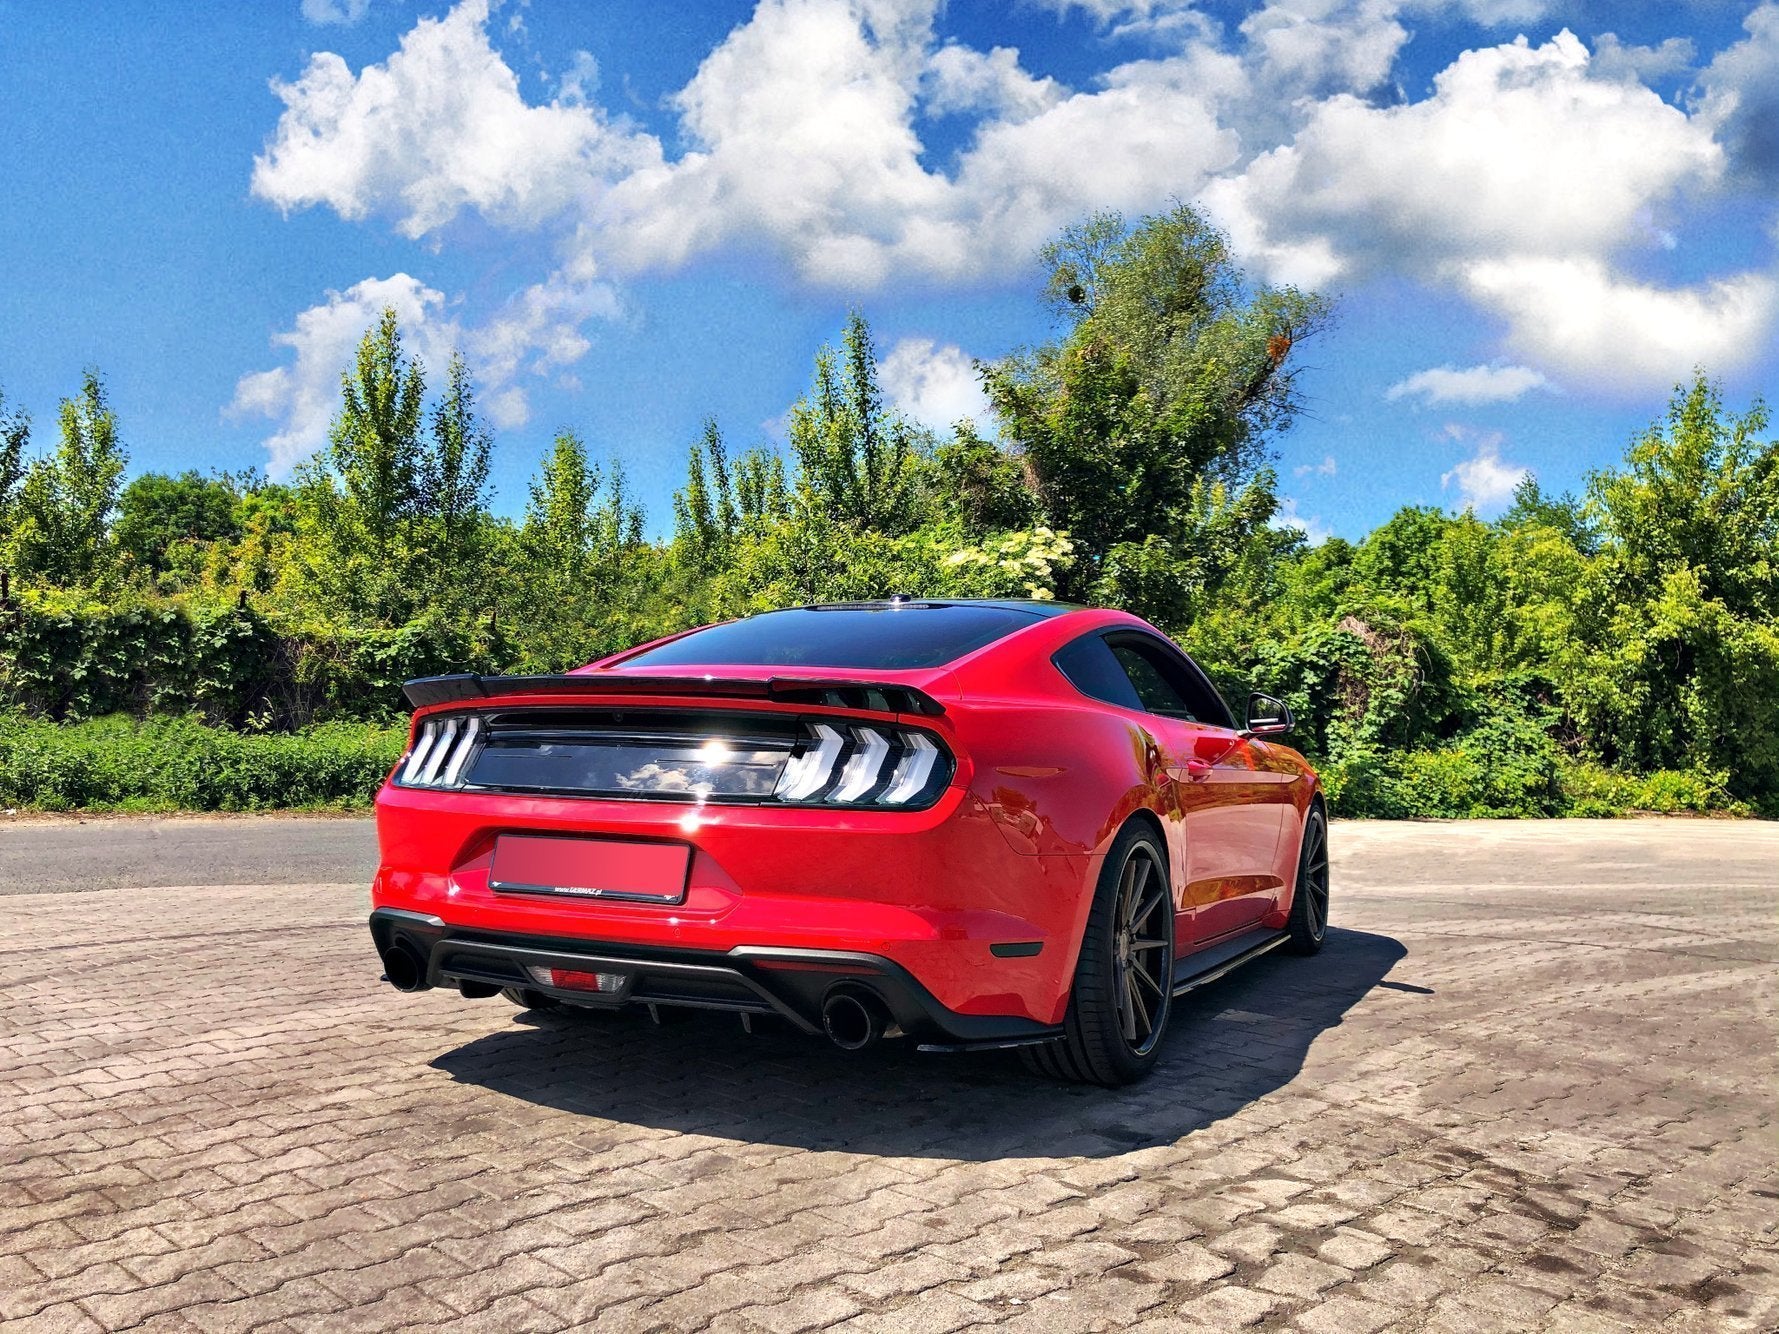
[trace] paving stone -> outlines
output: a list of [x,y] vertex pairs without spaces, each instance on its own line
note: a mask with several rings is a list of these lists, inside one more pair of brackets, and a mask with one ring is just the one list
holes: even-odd
[[[1335,931],[1314,961],[1273,956],[1184,999],[1155,1077],[1132,1090],[1060,1089],[997,1057],[926,1058],[902,1047],[851,1057],[780,1031],[747,1037],[720,1016],[659,1028],[623,1017],[530,1013],[441,991],[401,997],[376,982],[360,884],[52,891],[1,881],[9,997],[0,1030],[0,1321],[22,1330],[289,1331],[403,1328],[693,1330],[1226,1330],[1257,1324],[1306,1330],[1769,1330],[1779,1326],[1771,1114],[1779,929],[1779,829],[1754,823],[1641,821],[1601,825],[1337,825]],[[275,820],[207,825],[281,838]],[[160,836],[164,858],[181,857],[176,829]]]

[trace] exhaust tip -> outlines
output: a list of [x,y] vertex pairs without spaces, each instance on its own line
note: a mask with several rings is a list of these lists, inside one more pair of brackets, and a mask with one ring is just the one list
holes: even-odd
[[824,1031],[831,1041],[842,1050],[859,1051],[871,1046],[881,1039],[885,1030],[886,1018],[882,1004],[875,996],[860,989],[838,988],[830,992],[823,1005],[821,1014]]
[[413,948],[404,942],[398,942],[390,947],[382,956],[387,980],[400,992],[412,992],[424,989],[424,965]]

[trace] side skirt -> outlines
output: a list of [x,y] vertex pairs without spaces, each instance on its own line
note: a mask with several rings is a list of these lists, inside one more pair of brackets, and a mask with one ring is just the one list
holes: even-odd
[[1177,996],[1221,977],[1233,969],[1280,946],[1289,939],[1288,933],[1264,927],[1259,927],[1176,960],[1173,981],[1173,994]]

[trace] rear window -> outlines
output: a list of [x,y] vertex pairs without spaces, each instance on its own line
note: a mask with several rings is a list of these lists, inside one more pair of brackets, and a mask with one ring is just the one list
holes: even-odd
[[929,668],[946,664],[1037,621],[1041,614],[1007,606],[908,603],[894,606],[801,608],[779,611],[702,629],[624,660],[622,665],[674,666],[683,665],[786,666],[886,670]]

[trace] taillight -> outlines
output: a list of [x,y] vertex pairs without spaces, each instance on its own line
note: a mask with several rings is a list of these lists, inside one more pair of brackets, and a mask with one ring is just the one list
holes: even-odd
[[930,804],[950,779],[951,759],[925,732],[873,724],[812,723],[781,773],[773,795],[780,802],[800,804],[918,807]]
[[409,757],[398,772],[397,780],[402,786],[447,789],[462,787],[468,763],[480,740],[484,725],[480,716],[471,714],[428,719],[423,722]]

